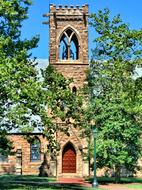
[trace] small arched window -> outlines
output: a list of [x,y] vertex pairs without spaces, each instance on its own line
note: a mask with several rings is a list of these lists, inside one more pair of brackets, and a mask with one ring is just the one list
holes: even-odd
[[32,161],[30,162],[39,161],[41,158],[41,152],[40,154],[41,150],[40,151],[41,147],[40,140],[37,138],[36,138],[31,142],[30,146],[31,156],[30,160]]
[[72,92],[76,94],[77,92],[77,88],[74,86],[73,85]]
[[66,29],[61,37],[60,41],[59,50],[59,54],[60,60],[67,60],[69,59],[74,60],[78,60],[79,58],[79,45],[78,40],[76,34],[72,29],[68,28],[69,29]]

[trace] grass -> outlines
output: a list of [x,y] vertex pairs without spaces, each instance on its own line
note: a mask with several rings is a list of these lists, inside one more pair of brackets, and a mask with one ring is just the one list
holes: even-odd
[[[126,178],[122,177],[120,180],[121,185],[122,184],[131,183],[142,183],[142,178],[130,177],[124,177]],[[99,184],[116,183],[115,182],[115,178],[113,177],[98,177],[97,179]],[[93,180],[93,178],[86,178],[86,182],[87,181],[91,183]]]
[[[25,176],[7,175],[0,175],[0,190],[46,190],[44,189],[53,190],[89,190],[94,188],[87,188],[79,185],[73,184],[66,184],[52,183],[56,181],[56,178],[40,177],[32,175],[30,176]],[[137,190],[141,190],[142,188],[142,178],[132,178],[128,177],[130,178],[121,178],[121,184],[123,184],[131,190],[131,188],[133,188]],[[115,182],[114,178],[102,177],[98,179],[99,184],[104,184],[113,183]],[[91,183],[93,179],[94,178],[88,178],[87,181]],[[102,190],[101,188],[97,188],[97,190]],[[94,189],[95,190],[95,187]]]
[[[26,186],[28,185],[24,186],[20,185],[21,186],[14,185],[16,186],[9,186],[5,187],[5,186],[0,187],[0,190],[48,190],[46,189],[51,190],[89,190],[92,188],[79,187],[73,186],[75,187],[70,186],[62,187],[41,187],[35,186],[37,187],[33,186]],[[98,190],[105,190],[103,189],[97,188],[99,189],[95,189]]]
[[28,181],[26,182],[30,181],[29,182],[31,181],[36,182],[40,182],[38,181],[43,182],[52,182],[56,180],[56,179],[54,176],[53,178],[41,177],[34,175],[22,175],[24,176],[20,175],[0,175],[0,182],[3,181],[3,182],[6,181],[12,181],[10,182],[15,181]]
[[[44,187],[46,188],[38,187],[40,188],[36,187],[36,188],[32,186],[25,186],[27,187],[22,186],[20,187],[14,187],[16,188],[12,187],[14,188],[2,189],[4,188],[1,189],[1,186],[0,189],[1,190],[47,190],[47,189],[50,190],[73,190],[73,188],[69,188],[71,187],[69,186],[65,188],[63,187],[64,188],[60,187],[56,188],[52,188]],[[80,189],[75,187],[74,186],[74,190],[91,190],[89,189],[94,190],[90,188],[80,188]],[[105,190],[103,189],[97,188],[97,189],[93,189],[95,190]]]
[[56,180],[56,178],[39,177],[37,176],[31,175],[25,176],[27,175],[23,176],[19,175],[20,176],[16,175],[1,175],[0,178],[0,190],[4,189],[5,190],[9,189],[18,190],[16,189],[23,190],[21,189],[25,190],[26,189],[31,190],[36,189],[41,186],[39,185],[42,183],[44,185],[50,182],[52,182]]
[[[12,175],[0,175],[0,190],[46,190],[44,189],[53,190],[89,190],[90,188],[83,187],[79,185],[73,184],[57,184],[59,183],[54,184],[53,182],[57,181],[56,180],[56,178],[40,177],[32,175],[24,176],[18,175],[20,176]],[[98,188],[97,190],[102,190]]]
[[142,184],[129,184],[125,186],[129,188],[132,189],[130,188],[138,190],[142,190]]

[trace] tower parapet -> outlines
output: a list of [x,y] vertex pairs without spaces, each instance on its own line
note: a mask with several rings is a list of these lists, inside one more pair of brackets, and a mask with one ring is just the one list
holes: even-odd
[[69,5],[61,6],[63,5],[55,6],[54,4],[50,4],[50,15],[55,14],[56,12],[56,16],[59,18],[60,17],[66,17],[62,19],[66,19],[67,17],[71,18],[69,17],[73,17],[73,19],[77,19],[77,17],[83,16],[85,13],[88,17],[88,5],[86,4],[82,6],[77,5],[75,6],[72,5],[68,6]]

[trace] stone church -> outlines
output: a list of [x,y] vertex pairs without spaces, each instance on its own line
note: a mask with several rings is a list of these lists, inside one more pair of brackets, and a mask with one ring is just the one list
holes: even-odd
[[[85,72],[88,66],[88,5],[78,6],[56,6],[50,3],[50,8],[49,13],[44,15],[44,16],[48,17],[49,31],[50,36],[49,53],[49,64],[53,65],[57,71],[63,74],[67,78],[72,78],[75,80],[72,84],[72,90],[76,91],[83,86],[85,78]],[[61,147],[58,155],[56,159],[50,159],[50,169],[53,176],[68,176],[83,177],[89,175],[89,167],[87,159],[84,156],[87,151],[87,143],[86,139],[80,138],[80,131],[72,126],[67,126],[69,129],[70,136],[68,136],[63,133],[57,133],[56,137]],[[43,137],[41,133],[36,133],[32,134],[36,138],[36,143],[30,143],[24,138],[23,134],[15,133],[9,135],[9,137],[14,143],[14,148],[15,154],[7,157],[9,158],[0,157],[0,173],[10,173],[26,175],[31,174],[39,174],[39,169],[43,162],[44,156],[42,153],[47,146],[47,142]]]

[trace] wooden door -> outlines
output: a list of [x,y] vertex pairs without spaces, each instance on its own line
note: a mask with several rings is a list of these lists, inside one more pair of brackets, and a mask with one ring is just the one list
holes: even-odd
[[63,151],[62,160],[62,172],[65,173],[76,173],[76,153],[74,148],[69,142],[65,147]]

